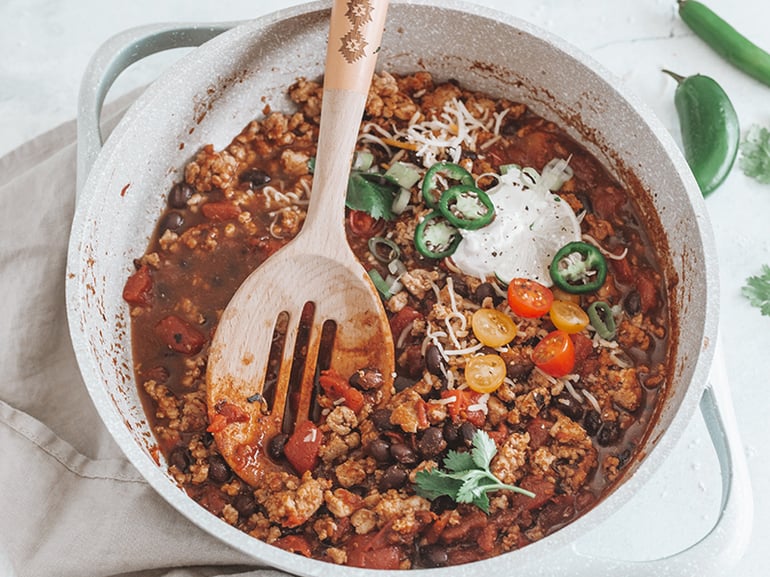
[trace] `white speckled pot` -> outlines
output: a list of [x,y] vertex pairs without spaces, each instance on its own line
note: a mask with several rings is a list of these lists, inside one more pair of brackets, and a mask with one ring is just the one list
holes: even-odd
[[[215,517],[188,498],[167,473],[137,396],[132,365],[128,309],[121,296],[123,284],[133,269],[132,260],[143,253],[171,185],[180,179],[183,166],[204,143],[225,146],[251,118],[259,117],[266,103],[278,111],[290,105],[283,91],[297,76],[321,77],[324,60],[329,8],[316,2],[243,23],[217,36],[231,26],[164,26],[129,32],[111,42],[96,56],[84,82],[80,123],[79,203],[72,230],[67,276],[67,297],[72,338],[81,370],[97,409],[120,447],[153,487],[178,510],[201,527],[263,563],[301,575],[374,575],[375,571],[339,567],[293,555],[249,537]],[[480,576],[495,573],[538,575],[666,574],[668,569],[685,566],[707,572],[701,560],[711,558],[717,537],[699,551],[651,564],[626,564],[583,557],[568,546],[624,503],[662,462],[703,398],[709,400],[707,380],[716,342],[718,293],[715,253],[702,197],[680,153],[662,126],[639,101],[625,94],[617,81],[563,41],[512,17],[463,3],[421,1],[391,4],[378,67],[399,72],[427,69],[440,79],[455,78],[465,86],[528,103],[536,112],[569,128],[635,195],[640,211],[648,221],[656,243],[666,251],[665,269],[676,319],[671,331],[675,349],[667,400],[643,450],[645,457],[628,468],[623,484],[591,512],[552,535],[517,552],[461,567],[414,571],[418,574]],[[101,150],[95,126],[103,96],[117,72],[131,61],[163,48],[200,43],[212,35],[216,37],[194,51],[149,88],[132,107]],[[711,420],[721,425],[717,410]],[[719,451],[729,457],[729,446]]]

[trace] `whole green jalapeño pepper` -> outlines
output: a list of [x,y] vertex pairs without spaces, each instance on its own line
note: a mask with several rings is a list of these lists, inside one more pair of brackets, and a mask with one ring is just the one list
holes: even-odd
[[699,37],[720,55],[736,67],[763,83],[770,86],[770,54],[752,42],[704,4],[695,0],[678,0],[678,8],[681,18],[695,33]]
[[604,284],[607,273],[607,264],[605,258],[595,246],[581,241],[575,241],[567,244],[558,251],[552,260],[549,271],[554,284],[563,291],[574,294],[583,294],[596,291]]
[[675,104],[679,117],[681,134],[685,157],[704,196],[709,195],[726,179],[734,163],[739,148],[740,134],[739,120],[730,99],[718,83],[711,78],[700,74],[686,77],[664,70],[678,82],[675,94]]

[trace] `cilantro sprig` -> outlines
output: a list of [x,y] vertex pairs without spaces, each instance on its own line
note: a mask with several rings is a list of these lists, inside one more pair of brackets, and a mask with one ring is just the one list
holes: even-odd
[[351,209],[366,212],[376,219],[383,218],[391,221],[395,216],[391,208],[396,194],[399,189],[399,185],[392,182],[380,174],[355,171],[349,177],[346,199],[346,206]]
[[746,176],[753,178],[763,184],[770,184],[770,132],[767,128],[756,125],[752,125],[746,134],[740,145],[741,156],[739,160],[739,166]]
[[766,316],[770,316],[770,266],[763,264],[760,275],[747,278],[746,284],[742,289],[742,294],[748,298],[752,306],[759,308],[762,315]]
[[497,451],[495,443],[484,430],[477,430],[472,439],[472,449],[468,452],[449,451],[443,462],[446,472],[438,468],[420,471],[415,475],[416,491],[418,495],[431,499],[446,495],[459,503],[472,503],[486,513],[490,512],[488,493],[504,489],[535,497],[535,494],[522,488],[501,482],[490,470],[490,464]]

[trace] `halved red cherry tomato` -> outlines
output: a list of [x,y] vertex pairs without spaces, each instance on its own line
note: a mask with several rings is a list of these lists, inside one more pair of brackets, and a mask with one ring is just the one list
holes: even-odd
[[542,339],[535,347],[532,353],[532,360],[536,366],[549,375],[556,377],[561,377],[570,373],[574,370],[576,357],[574,344],[569,334],[561,330],[555,330]]
[[508,302],[511,309],[516,315],[527,318],[538,318],[543,316],[549,312],[552,303],[554,299],[553,294],[549,288],[533,280],[524,278],[513,278],[508,285]]
[[385,224],[382,219],[376,219],[366,212],[357,210],[350,210],[348,216],[348,225],[352,233],[359,237],[368,238],[375,236],[381,231]]
[[472,330],[477,339],[486,346],[493,347],[501,347],[513,340],[517,333],[518,327],[510,316],[495,309],[483,308],[477,310],[473,315],[471,321]]
[[471,357],[466,363],[464,372],[467,384],[471,390],[480,393],[490,393],[496,390],[503,382],[507,373],[505,361],[499,355],[493,354],[476,356]]
[[590,321],[586,312],[578,305],[573,302],[569,301],[554,300],[549,313],[550,318],[556,328],[571,334],[579,332],[586,328]]

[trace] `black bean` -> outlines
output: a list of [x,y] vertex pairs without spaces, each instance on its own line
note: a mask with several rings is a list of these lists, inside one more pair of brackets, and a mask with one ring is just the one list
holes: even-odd
[[384,382],[382,373],[378,369],[372,368],[365,368],[355,372],[349,379],[349,383],[353,386],[365,390],[371,390],[381,388]]
[[453,448],[457,448],[462,438],[460,432],[460,427],[451,421],[447,421],[443,427],[443,435],[449,447]]
[[250,493],[241,493],[236,496],[232,504],[242,518],[247,518],[254,514],[257,510],[257,505],[254,496]]
[[209,466],[208,477],[210,480],[216,483],[225,483],[230,479],[231,473],[230,469],[223,457],[217,454],[212,454],[208,459]]
[[627,449],[617,455],[618,461],[618,468],[624,467],[628,462],[632,454],[630,449]]
[[174,185],[171,190],[168,197],[168,205],[172,208],[180,209],[186,207],[188,200],[192,197],[194,190],[187,182],[181,182]]
[[448,510],[455,509],[457,506],[455,502],[452,498],[447,495],[440,495],[431,501],[430,507],[430,511],[438,515]]
[[379,431],[388,431],[393,429],[393,426],[390,421],[392,410],[385,408],[380,408],[373,411],[370,418],[375,427]]
[[368,444],[367,449],[368,454],[377,461],[383,463],[391,460],[390,444],[386,439],[378,438]]
[[470,294],[469,289],[466,282],[464,277],[458,275],[452,274],[451,277],[454,290],[456,293],[465,298],[469,298]]
[[417,448],[422,455],[427,458],[431,458],[436,456],[442,452],[447,447],[447,443],[443,436],[442,430],[437,427],[430,427],[425,430],[417,444]]
[[616,421],[608,421],[603,424],[597,435],[597,440],[600,446],[606,447],[611,445],[618,441],[621,435],[621,431],[620,427]]
[[416,383],[415,379],[408,378],[401,375],[397,375],[394,380],[393,384],[396,391],[399,392],[411,387]]
[[277,433],[270,441],[268,445],[268,453],[271,458],[275,460],[283,459],[285,446],[289,438],[289,435],[285,433]]
[[500,128],[500,133],[505,136],[515,136],[520,128],[520,124],[518,120],[512,118],[505,121]]
[[161,227],[162,231],[169,230],[173,232],[178,232],[184,224],[184,218],[182,214],[175,211],[171,211],[166,214],[162,220]]
[[589,436],[593,436],[598,432],[601,427],[602,423],[599,413],[594,410],[587,413],[586,414],[583,422],[583,426],[586,432]]
[[445,566],[449,563],[449,559],[447,551],[445,547],[438,544],[429,545],[421,549],[421,557],[426,567],[441,567]]
[[534,363],[508,363],[506,367],[506,374],[511,379],[517,381],[528,378],[534,367]]
[[186,446],[182,445],[178,445],[174,447],[169,455],[169,464],[176,467],[180,472],[187,472],[192,460],[190,452]]
[[403,486],[406,482],[408,478],[408,473],[402,466],[395,464],[397,465],[392,465],[385,470],[378,485],[379,490],[382,492],[392,489],[397,489]]
[[444,359],[438,347],[431,343],[426,349],[425,360],[425,366],[428,372],[436,376],[442,377],[446,377],[446,367]]
[[258,168],[254,168],[244,171],[240,176],[240,182],[244,183],[245,182],[249,184],[250,188],[256,189],[266,185],[271,181],[271,177],[264,171]]
[[623,305],[624,309],[630,316],[634,316],[638,314],[641,309],[641,299],[640,294],[637,290],[633,290],[628,294],[624,300]]
[[390,453],[393,458],[400,463],[405,464],[413,464],[418,461],[418,457],[415,451],[410,447],[404,443],[396,443],[390,446]]
[[478,286],[475,292],[475,299],[479,304],[487,297],[491,297],[494,299],[497,295],[496,291],[491,283],[485,282]]
[[555,397],[553,404],[554,407],[559,410],[565,415],[574,421],[579,422],[583,417],[585,412],[580,402],[579,402],[567,392],[562,392],[559,396]]
[[463,444],[467,447],[472,447],[472,439],[476,432],[476,427],[468,421],[463,422],[460,428],[460,434]]

